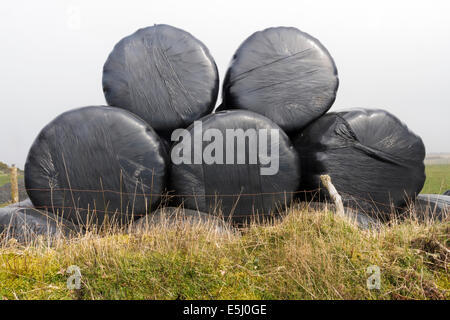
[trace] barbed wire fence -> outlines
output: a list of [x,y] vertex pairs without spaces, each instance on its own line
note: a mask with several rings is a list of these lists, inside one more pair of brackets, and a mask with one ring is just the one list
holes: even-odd
[[[55,201],[60,204],[55,205],[52,200],[52,205],[34,206],[32,208],[51,213],[58,217],[63,217],[67,211],[74,212],[77,216],[81,212],[93,215],[100,214],[114,218],[123,215],[136,219],[146,216],[155,210],[174,203],[183,208],[183,198],[195,197],[214,198],[214,206],[207,213],[220,214],[221,199],[234,198],[234,206],[245,197],[275,196],[279,198],[281,194],[284,198],[284,203],[279,200],[277,206],[278,211],[288,208],[293,205],[293,200],[301,199],[305,202],[329,202],[340,216],[345,215],[344,209],[356,210],[379,219],[386,217],[386,208],[396,213],[405,211],[413,201],[408,202],[406,206],[396,206],[391,203],[384,203],[376,201],[368,197],[363,197],[336,190],[328,175],[329,185],[324,179],[318,188],[310,190],[286,191],[251,193],[221,194],[217,193],[211,194],[177,194],[169,191],[164,193],[140,192],[128,192],[104,189],[53,188],[37,188],[33,189],[19,188],[18,183],[17,168],[13,165],[10,169],[11,191],[11,204],[19,202],[19,194],[28,191],[48,192],[53,200],[54,193],[68,195],[68,200],[84,193],[94,194],[102,194],[104,206],[96,206],[95,203],[87,208],[76,206],[75,202],[68,204],[64,201]],[[108,210],[108,199],[109,195],[124,197],[133,200],[120,205],[120,209]],[[242,218],[254,215],[262,217],[273,217],[274,213],[251,212],[244,214],[233,214],[229,218]],[[145,201],[145,212],[134,212],[134,201]],[[154,196],[162,199],[157,207],[151,207],[151,200]],[[31,206],[23,206],[19,204],[14,207],[20,209],[27,209]],[[362,204],[367,204],[374,208],[369,213],[366,206]],[[190,208],[201,212],[198,208]]]

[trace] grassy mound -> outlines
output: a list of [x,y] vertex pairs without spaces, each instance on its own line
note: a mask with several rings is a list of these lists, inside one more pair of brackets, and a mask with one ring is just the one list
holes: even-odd
[[[11,240],[3,243],[0,249],[0,298],[7,299],[446,299],[450,298],[450,277],[448,272],[450,255],[450,222],[419,222],[412,218],[402,221],[395,221],[376,230],[361,230],[351,221],[338,217],[331,212],[297,208],[287,210],[284,220],[251,225],[239,232],[219,233],[209,224],[193,224],[164,225],[135,232],[114,229],[91,231],[71,239],[59,239],[51,245],[43,239],[24,246]],[[67,268],[72,265],[78,266],[82,274],[80,291],[67,289]],[[367,280],[370,276],[366,269],[373,264],[380,268],[380,289],[368,289]]]

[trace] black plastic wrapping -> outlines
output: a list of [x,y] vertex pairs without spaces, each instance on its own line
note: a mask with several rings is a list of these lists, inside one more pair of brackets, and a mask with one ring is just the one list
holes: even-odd
[[[276,124],[269,119],[253,112],[238,110],[232,111],[224,111],[206,116],[202,120],[203,132],[208,129],[218,129],[224,137],[223,157],[226,158],[226,129],[240,129],[245,130],[253,128],[257,131],[261,129],[273,129],[279,131],[279,171],[273,175],[261,175],[261,168],[268,165],[262,165],[259,158],[256,164],[250,164],[249,157],[249,144],[247,139],[245,151],[245,164],[224,164],[204,164],[171,164],[170,186],[184,203],[184,207],[212,214],[221,214],[218,208],[222,209],[221,213],[226,220],[231,217],[236,223],[254,215],[268,215],[274,213],[285,204],[289,205],[298,186],[300,177],[300,171],[299,158],[288,137]],[[267,142],[269,153],[272,156],[271,142]],[[195,150],[191,147],[191,160],[195,157]],[[203,142],[201,153],[205,148],[210,142]],[[193,137],[193,125],[187,129]],[[178,144],[175,143],[172,148],[172,153]],[[235,143],[235,160],[237,151]]]
[[415,200],[415,210],[417,215],[421,218],[425,218],[442,219],[450,214],[450,195],[428,194],[419,194]]
[[450,190],[446,190],[448,191],[444,192],[444,195],[450,196]]
[[206,46],[186,31],[167,25],[155,25],[137,31],[118,42],[109,56],[104,66],[103,73],[103,88],[106,100],[109,105],[126,109],[136,114],[146,121],[159,133],[169,133],[176,128],[184,128],[203,116],[212,112],[217,98],[219,82],[218,72],[215,62]]
[[234,55],[226,75],[223,86],[223,108],[230,109],[245,109],[259,113],[271,119],[287,132],[301,129],[309,123],[324,114],[332,105],[335,99],[338,86],[337,70],[333,60],[327,50],[319,41],[308,34],[291,27],[277,27],[263,30],[255,33],[243,42]]
[[140,119],[127,111],[116,108],[95,106],[76,109],[63,113],[47,125],[40,133],[34,142],[29,152],[25,166],[25,183],[28,194],[35,207],[53,212],[58,211],[65,218],[78,223],[102,223],[106,215],[125,222],[134,214],[136,216],[144,214],[156,206],[165,187],[167,155],[158,136],[150,126]]
[[51,237],[52,238],[60,236],[68,236],[72,233],[75,233],[77,229],[72,223],[50,213],[29,207],[29,200],[18,204],[12,205],[4,208],[0,208],[0,238],[7,239],[13,238],[22,243],[35,240],[37,236]]
[[[424,165],[425,149],[422,139],[409,130],[401,121],[391,114],[383,110],[373,110],[356,109],[347,111],[328,113],[307,127],[304,131],[292,139],[301,158],[302,174],[301,190],[310,190],[317,189],[320,185],[320,175],[325,174],[330,175],[332,183],[348,205],[375,213],[387,214],[395,207],[403,207],[407,200],[412,200],[422,189],[425,179]],[[326,197],[327,192],[321,194]]]
[[4,208],[33,208],[33,205],[30,199],[28,198],[25,199],[25,200],[12,204],[11,204]]

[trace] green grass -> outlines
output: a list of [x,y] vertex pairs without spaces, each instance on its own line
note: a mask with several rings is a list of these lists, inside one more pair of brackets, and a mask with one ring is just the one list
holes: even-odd
[[[282,221],[270,224],[250,226],[241,233],[219,234],[204,225],[191,225],[161,226],[137,233],[109,232],[105,234],[90,232],[73,239],[59,240],[50,248],[44,241],[22,246],[11,241],[0,247],[0,299],[369,299],[450,299],[449,244],[450,225],[448,221],[420,223],[412,219],[383,226],[377,230],[367,231],[357,228],[354,224],[327,211],[314,211],[310,209],[291,209]],[[79,265],[82,275],[82,290],[70,290],[66,288],[67,275],[66,270],[71,265]],[[381,290],[367,289],[367,268],[372,265],[380,266],[381,273]]]
[[[9,174],[0,173],[0,187],[10,182],[10,178]],[[24,176],[22,175],[18,175],[18,179],[20,180],[24,179]]]
[[6,174],[0,173],[0,186],[2,186],[11,181],[10,180],[10,179],[8,174]]
[[434,193],[441,194],[446,191],[450,189],[450,164],[440,164],[438,165],[426,165],[426,175],[427,177],[423,188],[421,193],[427,193],[425,194]]

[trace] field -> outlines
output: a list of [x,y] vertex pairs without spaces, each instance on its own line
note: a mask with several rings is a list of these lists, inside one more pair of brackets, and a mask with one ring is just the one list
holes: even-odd
[[426,165],[426,174],[427,178],[423,189],[421,193],[434,193],[441,194],[446,191],[450,189],[450,164],[438,164],[434,165]]
[[[0,187],[1,187],[6,184],[10,182],[10,178],[9,174],[6,174],[0,173]],[[19,180],[24,178],[24,176],[22,175],[18,175],[18,178]]]
[[7,183],[9,182],[9,175],[7,174],[0,173],[0,186],[2,186]]

